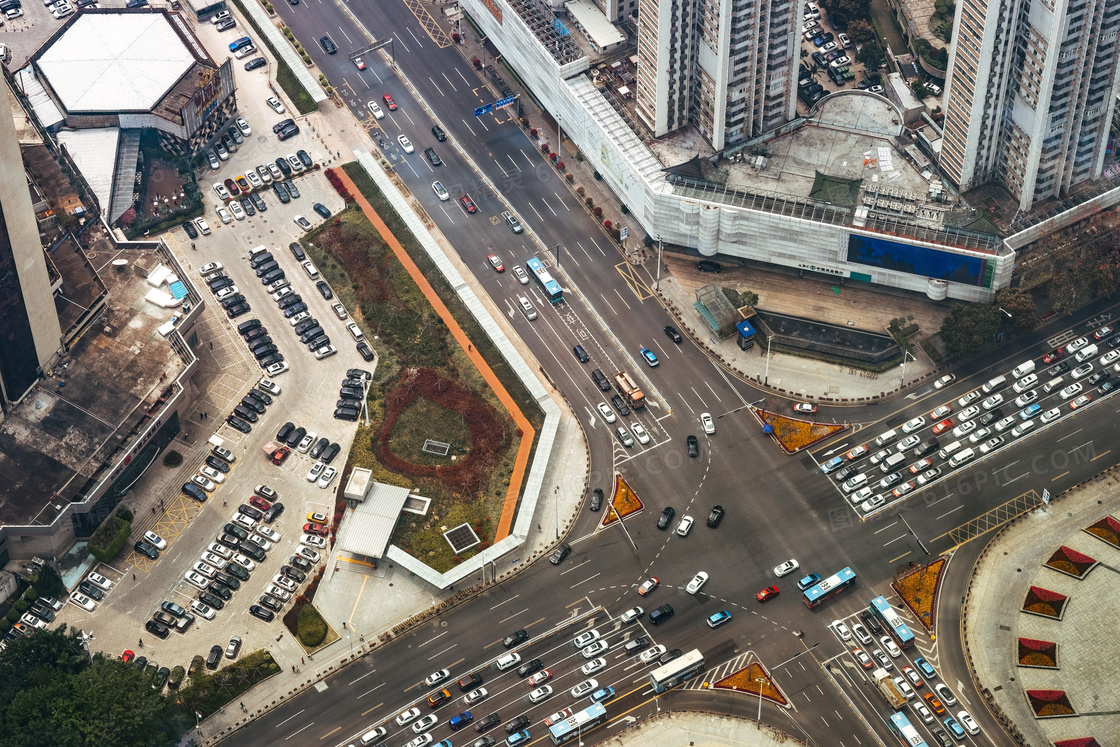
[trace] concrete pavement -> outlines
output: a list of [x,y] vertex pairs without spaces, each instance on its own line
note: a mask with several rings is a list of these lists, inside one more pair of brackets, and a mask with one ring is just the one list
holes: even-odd
[[[656,718],[639,720],[632,726],[608,736],[596,731],[586,742],[612,747],[666,747],[680,745],[692,747],[770,747],[777,744],[804,745],[802,741],[773,727],[765,726],[760,729],[754,721],[720,714],[692,711],[666,712]],[[614,731],[608,724],[606,731]]]

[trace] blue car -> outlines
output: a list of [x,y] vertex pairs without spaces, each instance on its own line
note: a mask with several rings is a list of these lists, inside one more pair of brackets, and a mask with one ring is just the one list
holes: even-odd
[[821,470],[825,475],[833,471],[843,464],[845,460],[844,456],[838,456],[832,458],[821,466]]
[[957,740],[965,740],[965,732],[962,726],[952,717],[948,717],[943,720],[946,727]]
[[608,700],[614,697],[615,693],[614,689],[610,687],[604,687],[594,692],[590,697],[593,702],[600,703]]
[[[509,747],[514,747],[519,744],[525,743],[531,739],[530,732],[527,730],[522,730],[506,738]],[[451,747],[450,742],[448,742],[448,747]]]
[[914,664],[926,678],[932,678],[936,677],[936,673],[933,667],[923,658],[914,658]]
[[716,628],[725,623],[731,620],[731,613],[725,610],[707,617],[707,623],[709,627]]
[[649,349],[643,347],[640,352],[651,368],[659,365],[658,357]]
[[1038,403],[1034,403],[1020,411],[1019,416],[1022,420],[1028,420],[1033,417],[1041,411],[1041,405]]
[[798,580],[797,585],[800,590],[805,590],[818,583],[820,580],[819,574],[810,574]]

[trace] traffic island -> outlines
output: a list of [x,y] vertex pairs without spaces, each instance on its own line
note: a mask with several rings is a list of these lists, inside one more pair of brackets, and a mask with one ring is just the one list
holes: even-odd
[[768,435],[788,454],[794,454],[847,429],[848,424],[831,424],[807,421],[786,416],[760,409],[755,411],[755,415],[763,424],[763,432]]
[[935,618],[934,611],[937,593],[946,563],[945,559],[941,558],[901,578],[892,584],[899,597],[921,622],[928,632],[932,632]]
[[718,689],[725,689],[749,694],[769,701],[784,707],[788,706],[788,702],[774,683],[761,664],[756,662],[716,682],[712,687]]
[[644,504],[621,475],[617,475],[615,489],[607,511],[602,524],[605,527],[632,514],[639,512],[644,508]]

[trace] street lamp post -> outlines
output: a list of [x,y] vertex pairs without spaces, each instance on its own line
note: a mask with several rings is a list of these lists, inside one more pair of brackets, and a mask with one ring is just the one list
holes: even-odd
[[558,503],[559,499],[558,493],[559,491],[559,486],[554,487],[554,515],[556,538],[558,541],[559,537]]
[[759,687],[758,711],[757,715],[756,724],[757,730],[760,730],[761,707],[762,695],[762,685],[766,682],[766,678],[756,678],[755,680]]
[[900,389],[904,386],[905,378],[905,372],[906,368],[907,358],[912,359],[916,361],[916,357],[914,357],[908,350],[904,352],[904,360],[902,366],[900,385]]
[[655,284],[655,290],[659,292],[659,284],[662,265],[663,240],[659,234],[657,239],[658,243],[657,270]]
[[767,335],[767,358],[764,376],[764,385],[768,384],[768,372],[770,361],[772,336]]
[[627,538],[635,551],[637,551],[637,547],[625,526],[624,522],[612,502],[610,505],[611,510],[614,512],[620,526],[624,532]]

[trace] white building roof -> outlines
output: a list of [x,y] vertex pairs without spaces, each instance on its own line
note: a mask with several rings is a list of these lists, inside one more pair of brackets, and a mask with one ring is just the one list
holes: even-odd
[[375,482],[368,491],[365,500],[356,507],[339,541],[339,549],[344,552],[367,557],[379,558],[383,556],[404,505],[409,495],[409,489]]
[[37,65],[67,112],[150,111],[196,61],[163,13],[119,14],[83,14],[37,59]]
[[64,117],[54,102],[46,92],[41,83],[37,78],[32,67],[28,66],[17,72],[15,77],[18,86],[28,99],[38,121],[41,126],[48,129],[63,122]]
[[626,37],[613,25],[594,3],[589,0],[575,0],[565,4],[565,9],[579,24],[595,45],[601,49],[608,49],[626,41]]
[[64,145],[94,193],[102,212],[108,211],[111,201],[120,131],[116,128],[104,128],[85,130],[64,130],[58,133],[58,141]]

